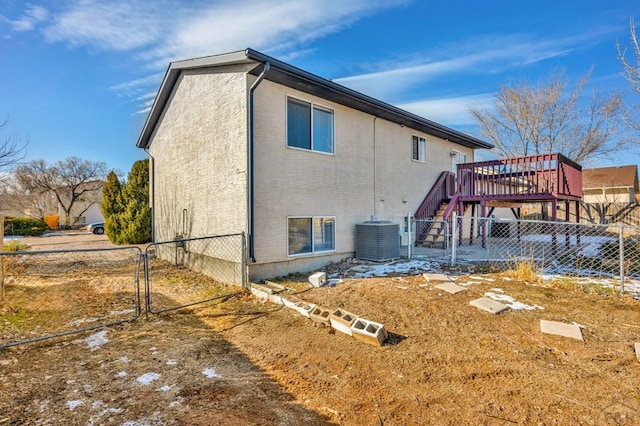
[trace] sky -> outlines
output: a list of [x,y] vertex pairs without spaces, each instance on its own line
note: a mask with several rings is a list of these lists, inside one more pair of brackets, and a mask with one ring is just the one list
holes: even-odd
[[[481,136],[468,110],[470,105],[490,109],[501,86],[525,81],[535,83],[561,71],[568,79],[577,80],[591,69],[591,79],[586,91],[621,92],[627,102],[637,102],[622,76],[615,43],[629,47],[629,21],[634,16],[640,22],[640,0],[539,0],[535,2],[514,1],[326,0],[40,0],[30,1],[4,0],[0,1],[0,119],[9,118],[9,123],[0,129],[0,141],[10,137],[27,143],[27,160],[40,159],[53,162],[72,156],[92,161],[105,161],[108,167],[127,174],[134,161],[147,157],[135,144],[168,65],[172,61],[241,50],[250,47],[315,74],[466,133]],[[613,158],[597,158],[594,165],[638,164],[637,148]]]

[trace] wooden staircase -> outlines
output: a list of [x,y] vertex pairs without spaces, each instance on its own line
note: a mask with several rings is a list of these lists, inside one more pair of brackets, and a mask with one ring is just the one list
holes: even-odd
[[455,203],[450,205],[450,201],[455,197],[455,175],[450,172],[442,172],[440,176],[435,183],[414,215],[416,228],[415,233],[415,240],[414,245],[422,247],[431,247],[446,248],[447,243],[446,238],[448,226],[447,220]]

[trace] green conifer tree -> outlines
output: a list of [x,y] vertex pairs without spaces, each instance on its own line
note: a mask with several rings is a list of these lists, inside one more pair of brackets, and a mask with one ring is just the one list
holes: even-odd
[[120,244],[120,236],[122,233],[121,216],[124,209],[122,194],[122,186],[115,172],[111,171],[107,176],[107,180],[102,189],[103,193],[103,198],[101,204],[101,210],[105,220],[105,232],[111,242],[115,244]]
[[121,220],[121,234],[120,236],[121,244],[143,244],[151,241],[151,212],[149,204],[149,161],[145,159],[134,163],[128,176],[128,180],[122,191],[122,198],[124,201],[124,208],[120,216]]

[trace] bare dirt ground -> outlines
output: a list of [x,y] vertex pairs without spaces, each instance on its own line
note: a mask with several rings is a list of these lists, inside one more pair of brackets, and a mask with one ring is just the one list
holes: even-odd
[[[391,337],[383,347],[365,345],[348,336],[314,324],[291,309],[256,300],[244,293],[201,307],[140,318],[135,322],[44,342],[15,347],[0,352],[0,424],[125,424],[129,425],[184,424],[277,424],[412,425],[435,424],[553,424],[634,425],[640,423],[640,366],[632,347],[640,338],[640,301],[594,286],[582,286],[570,282],[534,283],[499,274],[477,276],[458,275],[457,283],[467,283],[467,291],[454,296],[437,289],[420,275],[346,280],[332,288],[306,289],[306,284],[286,279],[283,284],[299,290],[296,297],[331,308],[341,308],[386,325]],[[469,302],[488,292],[508,295],[523,303],[545,309],[511,310],[495,316],[470,306]],[[540,319],[582,324],[584,342],[540,333]],[[219,288],[221,294],[238,289]]]

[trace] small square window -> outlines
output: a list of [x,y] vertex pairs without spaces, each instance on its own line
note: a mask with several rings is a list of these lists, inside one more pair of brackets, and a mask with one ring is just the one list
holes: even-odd
[[413,155],[412,157],[413,161],[426,162],[426,141],[424,138],[416,136],[412,136]]

